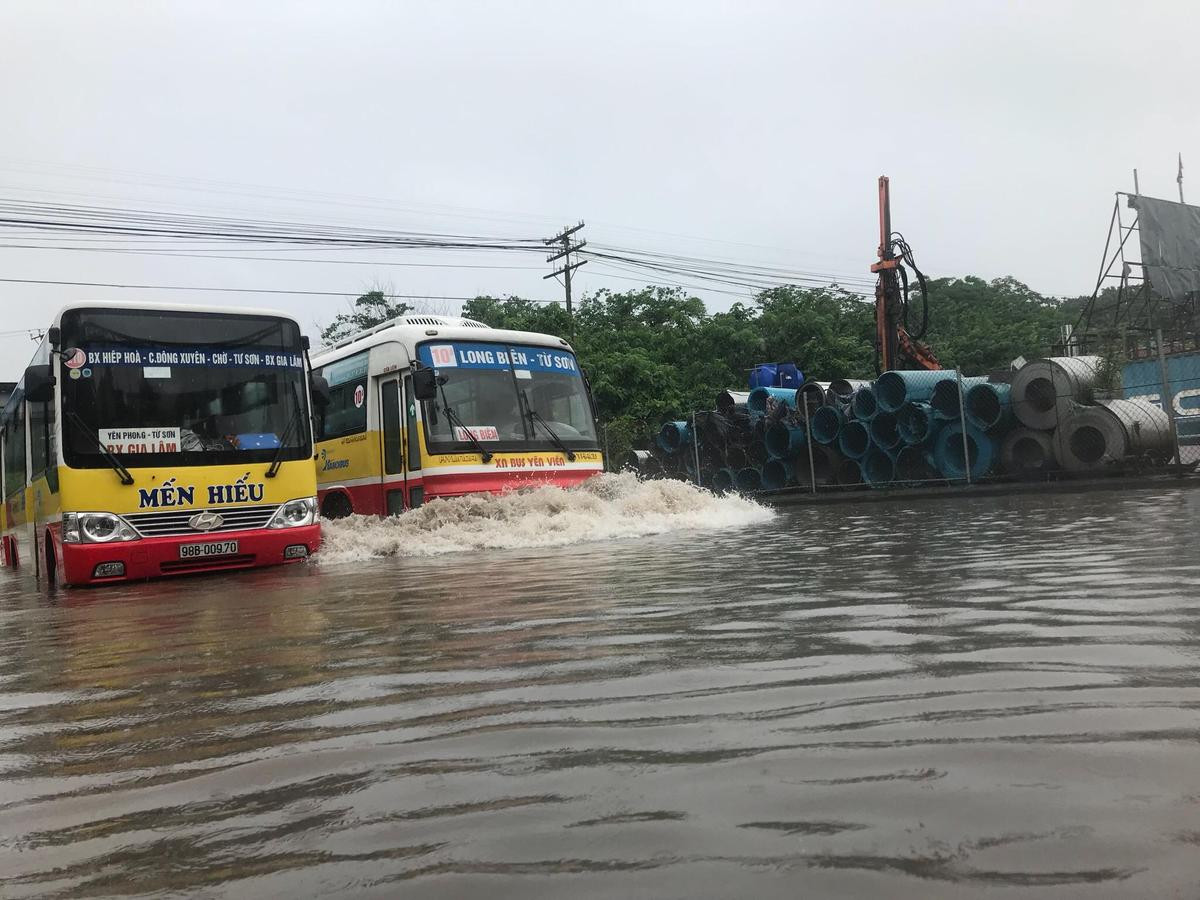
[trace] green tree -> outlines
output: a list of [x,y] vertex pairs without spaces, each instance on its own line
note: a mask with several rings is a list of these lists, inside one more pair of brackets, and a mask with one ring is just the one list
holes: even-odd
[[494,328],[564,335],[570,332],[570,321],[564,308],[556,303],[541,303],[518,297],[498,298],[487,296],[480,296],[464,303],[461,316],[482,322]]
[[[1060,338],[1060,324],[1074,318],[1060,301],[1042,295],[1010,276],[987,281],[974,275],[960,278],[942,278],[929,280],[929,327],[925,339],[946,368],[961,367],[967,374],[981,374],[1008,367],[1014,358],[1046,355]],[[920,291],[913,291],[913,319],[919,315]]]
[[359,296],[349,311],[337,315],[328,326],[322,330],[322,342],[328,345],[402,315],[411,310],[410,305],[390,299],[383,290],[373,290]]
[[807,378],[824,381],[839,378],[868,378],[874,376],[874,308],[871,302],[840,288],[804,288],[786,285],[761,292],[756,300],[761,313],[757,324],[764,341],[762,361],[794,361]]

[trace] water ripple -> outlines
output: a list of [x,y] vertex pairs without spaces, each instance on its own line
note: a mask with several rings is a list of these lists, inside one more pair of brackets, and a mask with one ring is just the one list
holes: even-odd
[[17,898],[131,895],[460,897],[781,896],[991,897],[1003,885],[1029,897],[1185,896],[1200,865],[1200,680],[1200,561],[1195,550],[1200,494],[1176,490],[785,508],[775,516],[674,486],[640,493],[625,480],[576,498],[536,492],[390,523],[335,525],[326,564],[47,596],[25,575],[0,572],[0,896]]

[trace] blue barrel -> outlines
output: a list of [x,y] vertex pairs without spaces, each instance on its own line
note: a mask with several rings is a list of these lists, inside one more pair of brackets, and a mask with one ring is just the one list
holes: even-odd
[[737,471],[735,478],[735,487],[738,491],[747,493],[761,490],[763,485],[762,480],[762,474],[760,469],[753,467],[745,467]]
[[965,399],[967,422],[980,430],[997,433],[1007,431],[1013,422],[1013,418],[1010,399],[1011,385],[986,382],[974,385],[967,391]]
[[967,438],[967,451],[971,458],[970,473],[972,479],[980,479],[989,472],[995,460],[996,452],[995,442],[982,431],[969,424],[965,426],[961,423],[949,424],[939,432],[934,445],[934,463],[941,474],[948,479],[963,479],[967,476],[962,435],[965,427]]
[[964,396],[960,404],[958,381],[954,372],[949,372],[950,377],[938,383],[935,387],[930,399],[930,404],[938,418],[947,421],[957,421],[961,414],[961,406],[965,401],[965,395],[968,390],[975,385],[988,382],[986,377],[965,377],[961,379],[962,389]]
[[897,416],[897,426],[903,441],[910,445],[922,445],[930,442],[936,433],[937,427],[932,409],[928,403],[911,401],[903,406]]
[[846,421],[841,429],[838,439],[838,445],[843,455],[853,459],[861,459],[870,448],[870,437],[866,424],[856,420]]
[[797,403],[797,393],[795,389],[772,387],[760,387],[753,388],[749,395],[747,401],[747,408],[751,415],[760,416],[767,414],[771,399],[792,409],[796,409]]
[[864,386],[857,389],[851,397],[851,408],[856,419],[860,421],[868,421],[874,417],[878,411],[878,405],[876,396],[871,386]]
[[813,413],[810,419],[810,429],[814,440],[822,444],[830,445],[836,442],[845,417],[842,412],[837,406],[822,406]]
[[794,363],[777,363],[776,381],[775,386],[796,389],[800,387],[804,380],[803,374]]
[[895,463],[891,455],[877,447],[872,447],[862,460],[861,467],[864,482],[873,487],[878,487],[890,484],[895,480]]
[[690,423],[683,421],[675,421],[663,424],[657,438],[658,445],[664,452],[675,453],[692,444],[692,432]]
[[764,441],[769,455],[775,459],[786,459],[792,457],[802,448],[806,446],[806,433],[803,425],[789,425],[781,421],[770,424],[766,432]]
[[749,385],[752,389],[759,387],[770,387],[777,386],[777,365],[769,363],[762,363],[754,366],[751,371],[749,381]]
[[712,488],[715,493],[727,493],[733,489],[736,473],[732,470],[728,468],[720,468],[712,475]]
[[774,459],[769,461],[762,467],[761,476],[761,483],[763,488],[769,490],[778,490],[784,488],[791,482],[792,468],[784,459]]
[[888,371],[879,376],[874,385],[879,409],[896,414],[906,402],[926,401],[930,399],[938,382],[950,377],[954,377],[954,373],[943,370],[924,371]]
[[898,429],[896,416],[889,412],[881,411],[870,421],[869,432],[873,443],[880,448],[886,450],[893,450],[901,445],[902,439]]

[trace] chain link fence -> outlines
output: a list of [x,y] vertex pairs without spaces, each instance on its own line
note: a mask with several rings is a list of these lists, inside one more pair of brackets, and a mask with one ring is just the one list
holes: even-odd
[[634,469],[644,476],[686,479],[718,492],[766,493],[896,489],[1019,481],[1042,481],[1122,475],[1188,474],[1200,464],[1200,352],[1136,358],[1121,366],[1098,356],[1047,356],[1017,360],[1009,370],[972,375],[953,370],[886,372],[873,381],[808,382],[799,387],[759,387],[749,391],[725,391],[715,399],[714,407],[668,423],[621,421],[619,443],[608,436],[610,469]]

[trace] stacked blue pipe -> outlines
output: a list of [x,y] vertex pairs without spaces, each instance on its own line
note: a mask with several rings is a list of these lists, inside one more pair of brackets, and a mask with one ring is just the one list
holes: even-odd
[[895,477],[898,482],[910,484],[916,484],[937,479],[939,474],[934,464],[932,454],[927,448],[915,445],[906,445],[899,450],[895,462]]
[[898,429],[896,416],[889,412],[881,411],[869,422],[869,433],[873,444],[883,450],[890,451],[897,449],[902,444],[902,438]]
[[953,377],[955,373],[942,371],[888,371],[879,376],[874,386],[879,409],[896,414],[908,402],[922,402],[930,399],[938,382]]
[[838,446],[843,455],[849,458],[858,460],[865,456],[871,445],[870,436],[866,425],[857,420],[852,420],[845,423],[841,429],[838,439]]
[[985,382],[973,385],[966,393],[965,402],[967,422],[979,430],[991,433],[1006,432],[1011,428],[1013,421],[1010,396],[1011,392],[1010,385]]
[[[969,457],[970,475],[972,479],[980,479],[991,469],[996,453],[996,445],[992,438],[982,431],[969,424],[954,423],[947,426],[940,431],[934,445],[933,456],[936,467],[944,477],[954,480],[966,478]],[[965,448],[963,439],[964,429],[966,433]]]
[[[718,491],[781,490],[793,485],[911,485],[943,480],[980,479],[989,473],[1000,454],[999,445],[1014,426],[1010,387],[981,377],[960,378],[956,371],[886,372],[874,383],[865,382],[841,384],[839,390],[812,381],[812,391],[794,387],[801,374],[791,364],[776,363],[757,366],[752,380],[757,382],[748,393],[721,392],[718,412],[697,414],[698,430],[685,420],[663,423],[655,439],[663,473],[683,478],[685,473]],[[960,383],[966,396],[958,396]]]
[[676,453],[685,446],[692,442],[692,433],[690,423],[683,421],[675,421],[663,424],[657,438],[658,445],[666,453]]
[[948,377],[938,382],[935,386],[929,402],[937,418],[948,421],[958,421],[961,417],[962,408],[965,403],[965,393],[975,385],[987,383],[987,377],[961,377],[962,398],[960,395],[959,380],[956,372],[947,372]]
[[825,445],[832,445],[836,443],[845,417],[841,409],[835,406],[822,406],[813,413],[810,419],[810,430],[814,440]]
[[861,465],[864,483],[874,487],[879,487],[890,484],[895,480],[895,461],[889,453],[878,447],[872,447],[863,458]]
[[764,437],[766,448],[770,456],[774,459],[786,459],[794,455],[807,445],[806,433],[803,425],[790,425],[782,421],[772,423],[768,428]]
[[761,490],[763,486],[762,474],[759,469],[752,467],[744,467],[736,472],[734,484],[736,489],[741,492],[755,492]]
[[923,445],[932,441],[936,434],[937,424],[932,409],[928,403],[910,401],[903,406],[897,415],[897,426],[901,437],[906,445]]
[[765,387],[760,386],[751,390],[747,399],[747,408],[752,416],[764,416],[768,411],[772,400],[781,403],[790,409],[795,409],[797,405],[797,391],[791,388]]
[[791,466],[783,459],[771,459],[763,466],[761,472],[761,486],[767,490],[779,490],[785,488],[791,481]]
[[879,410],[877,398],[871,386],[862,386],[855,391],[851,398],[851,409],[856,419],[865,422],[873,418]]

